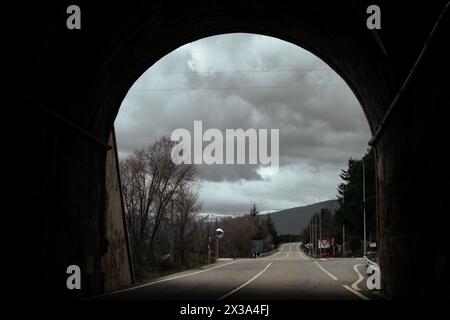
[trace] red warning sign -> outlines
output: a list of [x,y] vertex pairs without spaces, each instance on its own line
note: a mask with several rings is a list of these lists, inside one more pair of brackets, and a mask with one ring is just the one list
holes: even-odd
[[330,248],[330,243],[329,239],[319,239],[318,244],[318,248],[321,249],[325,249]]

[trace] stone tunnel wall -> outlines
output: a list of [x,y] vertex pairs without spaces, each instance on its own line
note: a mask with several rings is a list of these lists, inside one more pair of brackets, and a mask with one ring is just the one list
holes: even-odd
[[448,39],[448,18],[445,24],[435,36],[415,75],[401,97],[399,103],[387,125],[386,129],[376,147],[377,155],[377,207],[381,262],[382,288],[385,294],[390,297],[443,297],[448,295],[446,285],[450,268],[448,245],[449,210],[448,205],[448,184],[450,159],[448,149],[448,117],[443,115],[450,106],[450,98],[448,82],[449,53],[444,44]]
[[126,228],[125,215],[121,191],[119,170],[117,153],[118,153],[114,130],[112,131],[109,142],[113,149],[107,152],[106,158],[105,173],[106,204],[104,224],[105,232],[106,249],[101,259],[101,269],[104,275],[104,291],[109,292],[130,286],[134,281],[130,249],[128,242]]

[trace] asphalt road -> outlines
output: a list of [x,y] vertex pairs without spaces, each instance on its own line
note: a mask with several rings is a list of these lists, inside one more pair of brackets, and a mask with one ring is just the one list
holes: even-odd
[[380,299],[378,295],[368,291],[366,285],[366,271],[365,261],[361,258],[341,258],[313,259],[301,251],[299,243],[289,243],[281,246],[279,251],[267,257],[254,259],[221,259],[218,263],[156,279],[149,283],[103,296],[102,299],[140,299],[163,300],[277,300],[315,300],[320,299],[343,300]]

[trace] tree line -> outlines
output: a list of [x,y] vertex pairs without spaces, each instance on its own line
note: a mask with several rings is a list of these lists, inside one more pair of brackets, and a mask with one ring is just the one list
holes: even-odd
[[225,236],[219,241],[219,250],[220,256],[240,258],[245,257],[253,257],[257,254],[273,250],[278,243],[278,235],[274,223],[269,214],[267,215],[259,215],[256,204],[253,204],[248,213],[242,216],[221,219],[220,224],[221,228],[225,231]]
[[[376,240],[376,192],[375,169],[375,158],[373,149],[370,149],[360,160],[354,159],[349,159],[347,168],[341,170],[340,177],[343,181],[337,187],[337,193],[338,207],[334,211],[324,208],[311,218],[310,224],[301,231],[301,238],[304,243],[311,243],[310,231],[311,225],[317,228],[319,224],[318,216],[320,213],[321,230],[322,238],[334,239],[341,246],[343,242],[343,231],[345,227],[345,241],[346,255],[360,256],[363,251],[364,217],[363,213],[365,206],[366,216],[366,232],[367,246],[370,241]],[[365,192],[365,202],[364,199],[364,190]]]

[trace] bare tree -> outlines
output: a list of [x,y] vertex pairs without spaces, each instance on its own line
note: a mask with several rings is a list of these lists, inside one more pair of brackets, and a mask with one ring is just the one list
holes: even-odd
[[144,252],[144,244],[146,240],[146,236],[148,227],[148,214],[145,213],[148,185],[150,184],[149,179],[145,165],[145,148],[136,150],[128,157],[120,162],[120,168],[123,196],[126,215],[126,220],[132,246],[133,259],[136,265],[140,266]]
[[[152,145],[148,147],[136,150],[128,157],[120,162],[121,175],[123,187],[123,196],[125,205],[127,225],[129,229],[131,241],[133,245],[133,256],[138,265],[143,266],[146,262],[153,263],[154,243],[157,234],[160,228],[162,219],[167,211],[167,207],[177,192],[183,188],[188,188],[188,185],[196,178],[196,167],[188,164],[174,164],[171,158],[171,153],[174,143],[169,137],[163,136]],[[144,258],[147,253],[147,259]]]
[[195,218],[195,214],[201,211],[202,206],[198,200],[198,194],[190,189],[191,188],[182,187],[177,194],[175,201],[175,211],[176,209],[175,221],[177,240],[176,244],[178,257],[180,257],[182,265],[188,265],[186,254],[186,250],[187,246],[186,236],[187,228],[193,223]]

